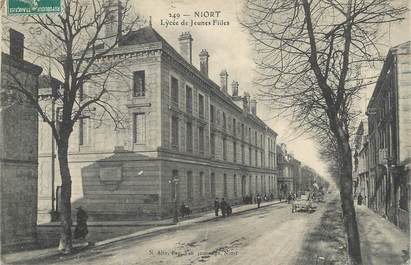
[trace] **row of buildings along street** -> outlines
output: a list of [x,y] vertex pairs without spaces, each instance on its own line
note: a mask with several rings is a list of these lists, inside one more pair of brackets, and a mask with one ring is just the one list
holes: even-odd
[[409,232],[409,180],[410,174],[409,167],[411,151],[410,141],[411,131],[410,106],[411,108],[410,76],[409,65],[411,57],[410,50],[410,42],[406,42],[390,49],[387,55],[371,97],[367,103],[367,109],[358,126],[354,138],[353,152],[354,168],[354,190],[356,197],[360,194],[365,198],[364,203],[370,208],[396,225],[403,230]]
[[[287,151],[286,145],[277,142],[277,133],[257,116],[257,101],[245,92],[240,96],[238,82],[229,79],[228,71],[222,69],[218,85],[208,78],[208,52],[204,49],[200,51],[200,71],[191,63],[193,37],[186,31],[179,36],[180,52],[176,51],[164,38],[149,25],[124,37],[115,50],[99,63],[124,58],[120,76],[113,73],[108,83],[114,92],[109,100],[124,114],[124,127],[116,129],[108,117],[101,118],[102,109],[86,109],[80,119],[71,139],[69,153],[69,161],[72,174],[72,202],[73,216],[77,207],[82,206],[93,221],[156,220],[172,216],[181,203],[188,205],[195,213],[212,208],[215,197],[223,198],[233,205],[242,203],[246,197],[254,201],[257,194],[269,198],[285,198],[291,192],[311,190],[314,181],[320,186],[327,185],[314,170],[303,164]],[[8,169],[1,172],[8,190],[2,190],[2,219],[2,246],[35,242],[35,225],[58,221],[59,216],[60,182],[56,151],[50,128],[41,118],[35,120],[36,111],[32,106],[13,104],[13,79],[5,67],[13,67],[12,72],[26,78],[26,84],[38,90],[39,102],[58,123],[62,110],[54,97],[60,88],[59,80],[44,74],[40,76],[41,68],[24,60],[24,35],[10,28],[10,54],[3,54],[3,64],[2,87],[8,100],[3,102],[2,121],[5,131],[2,137],[2,167]],[[85,84],[80,96],[86,98],[93,93],[93,84]],[[14,123],[16,115],[27,117],[18,123]],[[30,155],[30,159],[18,155]]]

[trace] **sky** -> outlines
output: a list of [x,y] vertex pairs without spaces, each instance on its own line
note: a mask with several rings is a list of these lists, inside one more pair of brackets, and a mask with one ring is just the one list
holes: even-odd
[[[229,85],[234,80],[239,81],[239,92],[241,96],[246,91],[255,96],[257,89],[252,83],[256,76],[253,58],[253,52],[248,33],[239,24],[238,19],[241,15],[242,1],[236,0],[190,0],[135,0],[137,11],[149,20],[150,15],[153,27],[178,51],[178,37],[181,32],[190,31],[193,38],[193,65],[199,68],[198,54],[203,49],[207,49],[210,55],[209,62],[209,77],[218,84],[221,70],[226,69],[229,75]],[[288,151],[305,164],[313,168],[323,175],[328,176],[325,165],[319,158],[316,144],[308,135],[299,137],[292,128],[290,122],[284,118],[273,118],[272,112],[260,102],[257,107],[257,115],[279,134],[278,142],[286,143]],[[227,26],[180,25],[166,25],[166,20],[173,20],[172,15],[180,16],[176,21],[199,20],[213,21],[209,18],[196,18],[194,12],[220,11],[218,19],[230,22]],[[381,40],[385,45],[381,50],[385,55],[389,48],[410,39],[409,14],[407,20],[400,25],[391,25],[388,40]],[[363,98],[368,98],[372,92],[372,87],[363,92]],[[366,105],[364,99],[362,105]]]

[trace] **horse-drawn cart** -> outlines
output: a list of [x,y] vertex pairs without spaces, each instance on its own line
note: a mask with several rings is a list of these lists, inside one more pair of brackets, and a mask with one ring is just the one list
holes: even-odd
[[315,207],[310,199],[305,195],[301,195],[301,198],[299,198],[293,201],[292,204],[292,213],[294,213],[301,210],[306,211],[310,213],[314,211],[316,207]]

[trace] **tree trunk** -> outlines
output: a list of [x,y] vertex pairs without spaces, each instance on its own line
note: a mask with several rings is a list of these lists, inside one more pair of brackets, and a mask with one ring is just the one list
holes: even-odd
[[350,259],[352,265],[362,265],[362,260],[361,253],[360,242],[355,210],[354,205],[352,187],[353,182],[352,177],[352,162],[351,151],[349,143],[348,137],[343,137],[342,138],[340,134],[339,146],[341,157],[340,186],[340,196],[342,204],[342,208],[344,223],[348,241],[348,252]]
[[59,249],[66,253],[72,253],[72,237],[71,228],[72,224],[71,215],[71,177],[68,162],[68,139],[64,140],[63,138],[58,144],[58,156],[60,169],[60,173],[62,182],[61,189],[61,205],[60,209],[61,215],[61,223],[60,240]]

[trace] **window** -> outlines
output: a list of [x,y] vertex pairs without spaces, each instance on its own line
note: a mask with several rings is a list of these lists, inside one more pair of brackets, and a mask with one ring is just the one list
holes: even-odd
[[215,109],[214,105],[210,105],[210,122],[213,123],[215,122]]
[[214,199],[216,193],[215,192],[215,174],[213,173],[211,173],[210,186],[211,195]]
[[261,151],[260,154],[260,158],[261,162],[260,166],[263,167],[265,166],[265,161],[263,151]]
[[260,147],[263,148],[263,136],[261,133],[260,138]]
[[201,197],[204,196],[204,176],[203,172],[200,172],[199,179],[199,193]]
[[226,198],[227,194],[227,176],[225,173],[223,176],[223,189],[224,195]]
[[192,124],[189,122],[187,122],[186,125],[186,148],[187,152],[192,152],[193,150],[193,139]]
[[145,96],[145,71],[137,71],[133,73],[133,94],[136,98],[137,97]]
[[255,191],[257,195],[258,193],[258,176],[255,176]]
[[200,94],[198,96],[198,106],[199,116],[200,118],[204,118],[204,96]]
[[223,147],[222,145],[223,151],[223,160],[227,160],[227,143],[226,138],[223,138]]
[[216,134],[212,133],[210,135],[210,148],[211,156],[214,157],[215,157],[215,135]]
[[89,118],[84,116],[79,119],[79,145],[88,145],[89,143]]
[[249,176],[249,187],[248,185],[249,189],[249,193],[251,196],[252,192],[252,176]]
[[179,93],[179,83],[177,79],[173,77],[171,77],[171,105],[174,107],[178,108],[178,107],[179,99],[178,101]]
[[233,142],[233,162],[236,162],[237,158],[237,144],[234,140]]
[[255,166],[258,166],[258,151],[259,150],[255,149]]
[[172,147],[177,148],[178,148],[178,143],[179,143],[178,139],[179,135],[178,122],[178,118],[174,116],[172,117],[171,128],[171,143]]
[[222,113],[223,117],[223,130],[226,130],[226,116],[224,112]]
[[251,129],[250,127],[248,131],[249,140],[250,144],[252,141],[252,136]]
[[241,135],[242,139],[244,139],[245,129],[244,128],[244,124],[241,124]]
[[249,165],[252,165],[252,149],[250,145],[249,150]]
[[204,154],[204,127],[199,127],[199,152],[200,154]]
[[245,164],[245,153],[244,144],[241,145],[241,150],[242,164]]
[[236,120],[237,119],[233,118],[233,135],[236,136]]
[[134,113],[133,122],[133,142],[137,144],[144,144],[146,140],[146,120],[145,113]]
[[237,195],[237,177],[234,173],[233,182],[233,186],[234,190],[233,188],[235,198]]
[[193,198],[193,180],[192,173],[193,172],[189,171],[187,173],[187,198],[188,200],[192,200]]
[[192,113],[192,88],[190,86],[186,85],[186,112],[188,113]]
[[258,143],[258,138],[257,131],[255,131],[255,136],[254,141],[255,139],[255,145],[257,146],[258,145],[257,141]]
[[263,176],[261,176],[261,193],[265,193],[265,184]]

